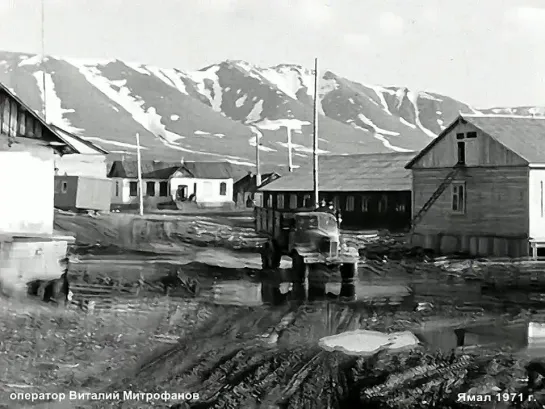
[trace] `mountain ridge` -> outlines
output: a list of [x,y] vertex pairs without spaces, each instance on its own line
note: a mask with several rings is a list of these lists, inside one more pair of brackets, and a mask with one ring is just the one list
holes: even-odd
[[[285,165],[287,161],[287,126],[291,129],[294,161],[297,166],[311,160],[314,89],[314,71],[297,64],[282,63],[269,67],[260,67],[241,60],[227,60],[192,72],[118,60],[85,60],[47,56],[42,67],[40,57],[32,53],[0,52],[0,80],[34,110],[40,113],[43,102],[43,66],[45,66],[45,92],[47,103],[47,120],[94,143],[118,157],[135,154],[135,134],[140,133],[143,158],[162,160],[227,160],[233,163],[251,166],[255,163],[257,138],[260,142],[260,159],[265,164]],[[418,151],[426,145],[460,113],[474,114],[509,113],[521,115],[545,115],[545,109],[530,106],[477,109],[463,102],[435,92],[415,91],[406,87],[382,86],[358,83],[327,70],[319,73],[319,146],[321,154],[369,153]]]

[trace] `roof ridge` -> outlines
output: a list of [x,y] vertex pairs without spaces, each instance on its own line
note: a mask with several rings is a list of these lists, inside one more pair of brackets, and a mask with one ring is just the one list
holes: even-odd
[[545,119],[545,116],[520,115],[500,114],[461,114],[462,117],[481,118],[504,118],[525,119],[541,119],[541,120]]

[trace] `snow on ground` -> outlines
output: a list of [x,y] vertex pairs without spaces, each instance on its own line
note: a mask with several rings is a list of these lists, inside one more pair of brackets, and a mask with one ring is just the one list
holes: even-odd
[[36,71],[33,75],[37,82],[37,84],[41,94],[42,101],[46,100],[46,114],[48,122],[56,125],[67,131],[75,134],[79,134],[85,130],[73,126],[68,119],[64,118],[64,113],[71,113],[76,112],[72,109],[63,109],[61,99],[57,96],[52,76],[48,73],[45,74],[45,95],[44,92],[44,88],[43,84],[44,76],[42,71]]
[[176,121],[180,119],[180,117],[181,116],[174,114],[170,116],[170,118],[172,121]]
[[220,138],[222,138],[226,135],[225,134],[219,133],[215,133],[214,136],[216,136]]
[[[252,126],[250,127],[255,136],[249,139],[249,145],[255,147],[258,139],[261,140],[263,136],[261,132],[256,127]],[[261,145],[260,144],[259,149],[260,151],[271,152],[277,152],[277,150]]]
[[[257,122],[257,121],[261,120],[261,116],[263,111],[263,105],[264,101],[263,100],[259,100],[253,107],[251,111],[249,113],[246,118],[246,122],[249,123]],[[256,97],[253,98],[256,99]]]
[[283,119],[273,120],[264,119],[264,120],[253,124],[260,129],[269,130],[278,130],[283,127],[288,127],[293,130],[301,130],[303,126],[310,125],[311,123],[307,121],[303,121],[296,119]]
[[401,123],[411,128],[415,129],[417,128],[416,125],[410,123],[403,118],[401,116],[399,119]]
[[150,70],[149,72],[144,65],[136,63],[128,62],[123,62],[125,65],[137,72],[144,75],[151,76]]
[[[313,153],[313,149],[312,148],[308,148],[302,145],[292,143],[291,146],[293,151],[307,153]],[[286,142],[275,142],[279,145],[287,149],[288,147],[288,143]],[[318,149],[318,154],[328,154],[331,152],[324,150]]]
[[247,95],[244,95],[235,101],[235,104],[237,108],[239,108],[243,106],[247,98]]
[[208,135],[211,133],[207,132],[206,132],[198,130],[193,133],[196,135]]
[[353,99],[354,98],[350,98],[348,99],[350,103],[354,104],[355,103]]
[[291,98],[297,100],[296,94],[302,85],[300,80],[299,73],[293,70],[289,69],[280,69],[269,68],[258,70],[263,76],[268,81],[285,94]]
[[401,134],[398,132],[396,132],[385,130],[381,128],[376,125],[364,115],[360,113],[357,117],[365,124],[372,127],[375,131],[377,133],[379,133],[385,135],[399,136]]
[[[223,92],[219,83],[219,78],[217,73],[220,67],[216,65],[205,70],[188,73],[188,77],[196,83],[197,89],[203,96],[207,97],[213,109],[218,112],[222,112],[221,108],[222,102]],[[205,85],[205,80],[210,80],[213,85],[213,94]]]
[[412,150],[395,146],[390,143],[391,142],[386,139],[386,137],[380,134],[376,133],[374,137],[382,142],[385,147],[397,152],[413,152]]
[[186,138],[177,134],[167,130],[165,126],[161,122],[162,116],[158,115],[156,110],[153,106],[147,109],[146,113],[148,117],[148,125],[147,129],[151,131],[154,134],[166,140],[171,144],[176,143],[178,140]]
[[23,57],[22,61],[18,64],[18,67],[29,66],[36,66],[41,64],[41,57],[40,55],[36,55],[29,58],[27,57]]
[[[414,107],[415,113],[415,119],[416,125],[430,137],[434,139],[437,135],[428,129],[423,126],[420,120],[419,116],[420,114],[417,103],[418,101],[418,93],[413,91],[408,91],[407,94],[408,99],[410,100]],[[434,99],[433,96],[432,99]]]
[[177,72],[173,69],[163,69],[158,67],[150,66],[145,66],[152,74],[165,83],[170,86],[173,87],[185,95],[189,95],[187,91],[186,86],[179,76]]
[[348,355],[363,356],[374,354],[381,349],[385,349],[393,351],[413,348],[419,345],[419,340],[414,334],[408,331],[389,333],[389,334],[376,331],[362,330],[344,332],[336,335],[325,337],[319,340],[319,346],[327,351],[340,351]]

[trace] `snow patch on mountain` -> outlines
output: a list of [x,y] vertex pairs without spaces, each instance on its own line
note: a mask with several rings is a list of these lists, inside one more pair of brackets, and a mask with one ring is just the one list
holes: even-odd
[[170,116],[170,119],[173,121],[177,121],[181,118],[179,117],[181,116],[174,114]]
[[422,93],[418,93],[413,91],[407,91],[407,97],[411,102],[414,108],[415,112],[415,121],[417,126],[427,135],[432,138],[435,138],[437,135],[433,132],[423,126],[420,119],[420,114],[418,106],[418,96]]
[[[306,147],[302,145],[293,143],[291,143],[291,149],[298,152],[312,154],[313,152],[313,148],[311,147]],[[288,144],[287,142],[279,142],[278,140],[277,144],[287,149],[289,145]],[[319,154],[330,154],[331,152],[326,150],[318,149],[317,152]]]
[[[37,71],[32,74],[36,80],[41,95],[42,103],[45,101],[46,118],[48,122],[54,124],[67,131],[76,134],[81,134],[85,130],[80,128],[74,127],[68,119],[64,117],[64,113],[74,113],[74,109],[63,109],[61,100],[57,95],[55,91],[55,86],[51,74],[40,71]],[[45,91],[44,88],[44,78],[45,80]]]
[[401,134],[398,132],[389,131],[381,128],[377,126],[369,119],[362,114],[358,114],[358,119],[363,123],[373,128],[375,132],[380,134],[387,135],[397,136]]
[[238,98],[235,102],[235,106],[238,108],[242,107],[247,99],[247,95],[243,95],[242,97]]
[[95,87],[113,101],[125,109],[134,119],[138,123],[153,134],[166,141],[171,145],[184,137],[167,130],[161,122],[161,116],[157,114],[156,109],[151,106],[146,112],[142,107],[145,102],[135,97],[131,96],[131,91],[125,86],[120,87],[117,93],[112,87],[112,82],[103,77],[100,72],[96,67],[89,67],[81,66],[75,66],[89,83]]
[[253,124],[258,128],[266,130],[278,130],[282,128],[288,128],[292,130],[296,130],[301,131],[303,126],[311,125],[311,123],[307,121],[303,121],[296,119],[286,119],[270,120],[266,119],[264,120]]
[[257,122],[261,120],[262,118],[263,109],[263,105],[264,101],[263,100],[259,100],[253,107],[252,109],[246,117],[246,121],[244,121],[248,124]]
[[42,63],[42,59],[40,55],[33,55],[35,56],[27,57],[22,57],[20,63],[19,61],[18,67],[29,66],[37,66],[41,64]]
[[163,69],[158,67],[146,65],[146,69],[156,77],[168,85],[175,88],[183,94],[189,95],[187,91],[186,86],[183,81],[179,77],[174,69]]
[[[217,73],[220,68],[217,64],[206,69],[188,73],[188,77],[195,83],[199,92],[208,99],[213,109],[217,112],[222,112],[221,107],[222,107],[223,91],[219,83],[219,79]],[[211,83],[211,88],[209,85]]]
[[[116,146],[124,147],[133,149],[137,150],[137,145],[135,144],[130,144],[111,140],[97,137],[86,137],[86,140],[90,140],[88,141],[93,142],[108,144]],[[148,150],[148,148],[143,146],[139,147],[143,150]],[[112,152],[114,151],[109,151]]]

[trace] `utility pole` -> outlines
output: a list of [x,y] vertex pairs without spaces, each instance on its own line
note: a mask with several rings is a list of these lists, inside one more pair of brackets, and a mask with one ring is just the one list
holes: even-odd
[[141,167],[141,153],[140,142],[139,133],[136,133],[137,155],[137,167],[138,167],[137,171],[139,186],[139,212],[140,216],[143,216],[144,212],[143,207],[143,185]]
[[258,130],[254,128],[254,133],[256,137],[256,187],[259,187],[261,184],[260,163],[260,154],[259,150],[260,144],[260,137],[259,139],[260,134]]
[[41,57],[42,75],[43,97],[43,113],[44,121],[47,122],[47,102],[46,94],[47,96],[46,85],[46,78],[45,55],[45,0],[41,0]]
[[291,132],[291,128],[290,130],[289,126],[286,126],[287,132],[287,138],[288,158],[288,166],[289,172],[292,172],[293,170],[292,149],[292,145]]
[[314,202],[315,208],[319,208],[319,199],[318,176],[318,105],[319,101],[318,88],[318,60],[319,59],[315,58],[315,73],[314,96],[314,110],[313,133],[313,168],[314,190]]

